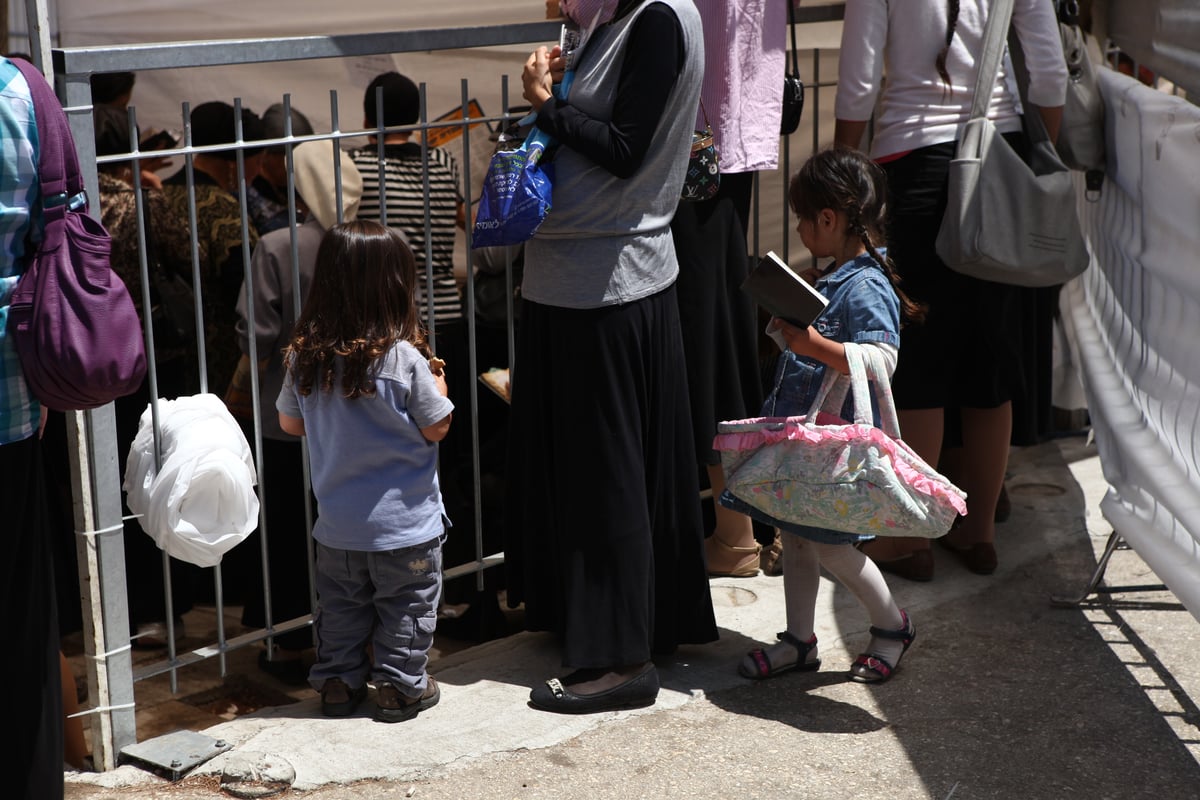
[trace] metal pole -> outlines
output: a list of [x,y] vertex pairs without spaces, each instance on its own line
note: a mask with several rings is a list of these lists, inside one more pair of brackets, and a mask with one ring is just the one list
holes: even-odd
[[45,74],[49,82],[53,85],[53,64],[51,54],[51,39],[48,7],[47,0],[26,0],[27,27],[29,32],[29,49],[33,64]]
[[[89,592],[84,597],[85,652],[88,657],[91,707],[98,709],[93,724],[93,755],[100,770],[114,769],[121,749],[136,743],[132,661],[127,607],[119,457],[113,404],[90,411],[67,414],[73,484],[75,527],[80,533],[78,544],[81,586]],[[89,75],[60,76],[55,89],[66,110],[90,204],[88,213],[99,218],[99,199]]]

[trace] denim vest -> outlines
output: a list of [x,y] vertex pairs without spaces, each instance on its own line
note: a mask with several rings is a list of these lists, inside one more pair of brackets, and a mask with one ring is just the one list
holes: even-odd
[[[827,307],[812,324],[823,337],[843,343],[879,342],[899,347],[899,300],[887,276],[869,254],[861,254],[816,282],[815,288],[830,300]],[[824,378],[826,365],[813,359],[785,351],[778,358],[772,388],[762,408],[761,416],[796,416],[806,414]],[[853,418],[852,398],[848,397],[840,415],[849,421]],[[879,424],[877,405],[872,398],[875,425]]]

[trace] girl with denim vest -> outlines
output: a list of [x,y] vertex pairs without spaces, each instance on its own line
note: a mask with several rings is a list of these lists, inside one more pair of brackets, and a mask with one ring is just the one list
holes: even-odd
[[[830,302],[810,327],[800,329],[773,318],[769,330],[785,349],[779,356],[773,386],[762,411],[763,416],[793,416],[807,413],[828,368],[849,374],[844,342],[881,350],[890,376],[897,359],[901,319],[917,320],[923,312],[902,293],[882,245],[886,190],[882,170],[862,154],[849,148],[835,147],[814,154],[790,180],[789,197],[803,244],[819,259],[833,258],[827,267],[805,274]],[[787,626],[776,644],[750,651],[739,665],[739,674],[752,679],[765,679],[790,670],[816,670],[820,664],[814,627],[820,572],[822,566],[851,591],[869,613],[871,639],[865,651],[851,664],[850,679],[871,684],[888,680],[916,634],[909,616],[897,606],[879,568],[854,546],[873,536],[791,525],[783,531],[783,562]],[[852,419],[852,409],[843,408],[842,417]],[[727,493],[721,503],[737,500]],[[747,506],[738,510],[755,513]]]

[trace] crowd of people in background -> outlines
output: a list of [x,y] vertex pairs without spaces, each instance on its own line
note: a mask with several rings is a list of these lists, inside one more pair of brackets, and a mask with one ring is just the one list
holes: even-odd
[[[845,369],[844,343],[866,341],[887,351],[904,438],[931,464],[940,464],[967,489],[969,512],[940,544],[976,574],[993,572],[1008,446],[1037,438],[1038,423],[1013,424],[1014,407],[1036,417],[1048,297],[985,284],[945,269],[932,247],[945,202],[946,168],[967,112],[988,0],[846,3],[834,148],[819,151],[790,184],[801,240],[820,264],[811,277],[850,322],[803,332],[771,322],[776,340],[762,336],[767,319],[738,289],[754,259],[746,243],[755,174],[778,169],[786,0],[561,0],[561,12],[587,36],[581,53],[539,47],[524,64],[521,84],[537,125],[554,139],[555,202],[541,229],[521,250],[511,408],[473,407],[464,290],[454,271],[455,237],[468,226],[470,205],[453,155],[420,144],[418,86],[398,71],[381,74],[363,91],[363,146],[348,152],[323,141],[277,141],[316,133],[305,113],[273,104],[260,115],[220,99],[198,103],[190,113],[191,144],[201,149],[186,159],[118,159],[133,148],[178,147],[172,136],[129,127],[134,74],[96,75],[93,84],[100,218],[113,239],[112,263],[153,335],[158,397],[207,392],[223,397],[261,459],[262,529],[226,559],[226,602],[243,604],[247,629],[314,614],[317,627],[270,636],[259,667],[290,684],[313,686],[330,716],[351,714],[375,682],[381,721],[406,720],[437,702],[437,685],[424,666],[441,604],[490,602],[423,572],[419,581],[380,561],[383,551],[426,565],[474,558],[473,420],[483,442],[498,433],[504,569],[492,572],[529,630],[550,631],[561,645],[564,673],[533,686],[529,703],[548,712],[579,713],[645,706],[658,697],[655,656],[718,638],[707,578],[757,575],[768,551],[782,564],[788,588],[786,632],[733,667],[752,680],[819,666],[813,621],[816,580],[822,565],[852,589],[870,615],[872,639],[850,672],[856,681],[887,681],[912,642],[916,627],[893,600],[881,572],[924,582],[935,576],[930,541],[783,533],[701,496],[725,485],[713,442],[717,421],[802,409],[812,374]],[[62,420],[51,417],[45,462],[36,443],[40,411],[22,390],[6,348],[0,407],[0,464],[31,482],[0,485],[20,529],[60,528],[56,541],[72,553],[72,521],[42,505],[42,494],[70,494]],[[131,641],[136,648],[162,648],[185,635],[184,615],[213,589],[197,567],[171,559],[172,619],[166,619],[161,553],[132,519],[124,523]],[[1054,132],[1067,80],[1050,3],[1016,0],[1013,16],[1031,75],[1029,98]],[[351,534],[334,519],[349,500],[391,507],[401,484],[424,497],[421,513],[392,533]],[[678,202],[693,131],[712,120],[722,173],[718,196],[698,204]],[[203,328],[187,337],[170,321],[166,284],[182,280],[202,298]],[[116,402],[118,460],[122,465],[153,387]],[[1001,69],[989,113],[1019,148],[1021,108]],[[25,229],[36,226],[30,202],[5,242],[0,288],[19,277]],[[373,634],[361,596],[377,581],[398,593]],[[32,163],[6,163],[0,182],[17,197],[37,186]],[[0,105],[0,134],[28,140],[33,122]],[[369,474],[380,497],[345,494],[341,476]],[[59,607],[72,605],[73,566],[58,565]],[[300,436],[315,448],[312,489],[303,480]],[[567,101],[554,95],[570,54],[574,81]],[[382,437],[361,450],[336,438],[346,431]],[[7,59],[0,64],[9,95],[26,96]],[[50,552],[15,553],[10,563],[49,565]],[[355,298],[354,323],[337,323],[339,297]],[[362,294],[365,280],[398,295],[397,302]],[[869,143],[863,139],[875,109],[882,108]],[[338,335],[378,346],[337,346]],[[63,607],[63,633],[78,621]],[[764,381],[763,357],[779,367]],[[264,552],[271,590],[262,585]]]

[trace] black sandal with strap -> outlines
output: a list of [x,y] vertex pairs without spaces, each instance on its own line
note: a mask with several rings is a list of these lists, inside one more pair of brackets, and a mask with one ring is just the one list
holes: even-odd
[[915,638],[915,627],[903,609],[900,611],[904,626],[893,631],[870,626],[869,631],[873,637],[903,642],[903,648],[894,665],[869,652],[861,654],[854,661],[849,671],[849,676],[852,681],[864,683],[881,683],[890,679],[903,656],[907,651]]
[[744,662],[738,664],[738,672],[741,676],[754,680],[761,680],[773,677],[792,670],[805,671],[814,671],[819,669],[821,662],[819,658],[808,661],[807,657],[817,645],[817,638],[814,634],[806,643],[786,630],[777,634],[777,638],[796,649],[798,656],[795,662],[773,667],[763,648],[755,648],[746,654],[754,663],[753,670],[747,669]]

